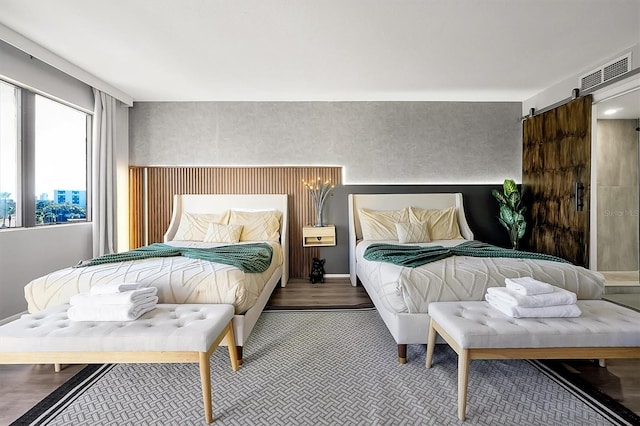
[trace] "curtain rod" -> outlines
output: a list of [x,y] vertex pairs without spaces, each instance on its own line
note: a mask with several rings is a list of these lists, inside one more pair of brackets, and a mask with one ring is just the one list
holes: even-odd
[[629,77],[640,73],[640,68],[636,68],[622,75],[616,77],[606,82],[601,83],[582,92],[577,88],[572,89],[572,96],[566,98],[539,110],[532,108],[530,109],[528,114],[521,117],[521,121],[524,121],[535,116],[546,112],[568,103],[580,97],[586,96],[600,89],[628,78]]

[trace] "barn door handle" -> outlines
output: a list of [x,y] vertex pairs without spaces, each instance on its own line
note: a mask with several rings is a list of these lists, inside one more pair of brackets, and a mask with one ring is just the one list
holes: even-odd
[[578,211],[582,211],[584,207],[584,188],[585,190],[584,184],[581,183],[576,181],[574,184],[574,190],[575,210]]

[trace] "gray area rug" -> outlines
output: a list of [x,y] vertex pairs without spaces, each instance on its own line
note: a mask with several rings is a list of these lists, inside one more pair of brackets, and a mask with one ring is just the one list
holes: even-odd
[[[444,344],[436,348],[433,368],[425,369],[425,346],[409,345],[409,364],[397,364],[395,343],[375,310],[354,311],[288,312],[284,311],[264,312],[245,347],[245,363],[236,373],[231,370],[226,347],[219,348],[211,358],[215,425],[435,425],[463,424],[457,418],[457,355]],[[69,401],[39,420],[38,424],[63,425],[205,425],[198,368],[196,364],[120,364],[104,366],[91,384]],[[505,361],[471,361],[466,425],[612,425],[607,418],[526,361],[509,360]]]

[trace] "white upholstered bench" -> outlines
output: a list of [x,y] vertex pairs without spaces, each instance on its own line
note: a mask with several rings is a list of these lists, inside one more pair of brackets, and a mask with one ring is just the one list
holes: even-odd
[[465,420],[469,362],[473,359],[596,359],[619,358],[640,358],[640,313],[602,300],[583,300],[576,302],[583,313],[576,318],[512,318],[490,307],[487,302],[436,302],[429,305],[430,324],[425,367],[431,367],[437,333],[458,353],[458,416],[460,420]]
[[205,420],[210,424],[213,420],[211,397],[210,356],[222,340],[226,337],[233,371],[237,371],[238,365],[232,322],[234,314],[234,306],[225,304],[159,304],[156,308],[134,321],[120,322],[71,322],[67,316],[68,305],[61,305],[37,313],[24,315],[20,318],[0,327],[0,364],[50,364],[121,363],[199,363],[205,415]]

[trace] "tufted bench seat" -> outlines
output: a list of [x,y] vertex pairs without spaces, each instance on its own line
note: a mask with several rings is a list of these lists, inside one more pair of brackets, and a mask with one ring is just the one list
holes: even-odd
[[25,314],[20,318],[0,327],[0,364],[48,364],[121,363],[199,363],[206,422],[211,423],[213,419],[211,400],[210,357],[222,339],[226,338],[233,371],[238,369],[237,355],[232,323],[234,309],[232,305],[222,304],[161,304],[135,321],[119,322],[76,322],[68,320],[67,311],[69,305],[65,304],[32,314]]
[[576,318],[512,318],[489,306],[488,302],[434,302],[429,305],[430,324],[425,367],[431,367],[437,333],[458,353],[458,416],[461,421],[465,419],[469,361],[473,359],[596,359],[619,358],[640,358],[640,312],[619,306],[603,300],[581,300],[577,303],[583,314]]

